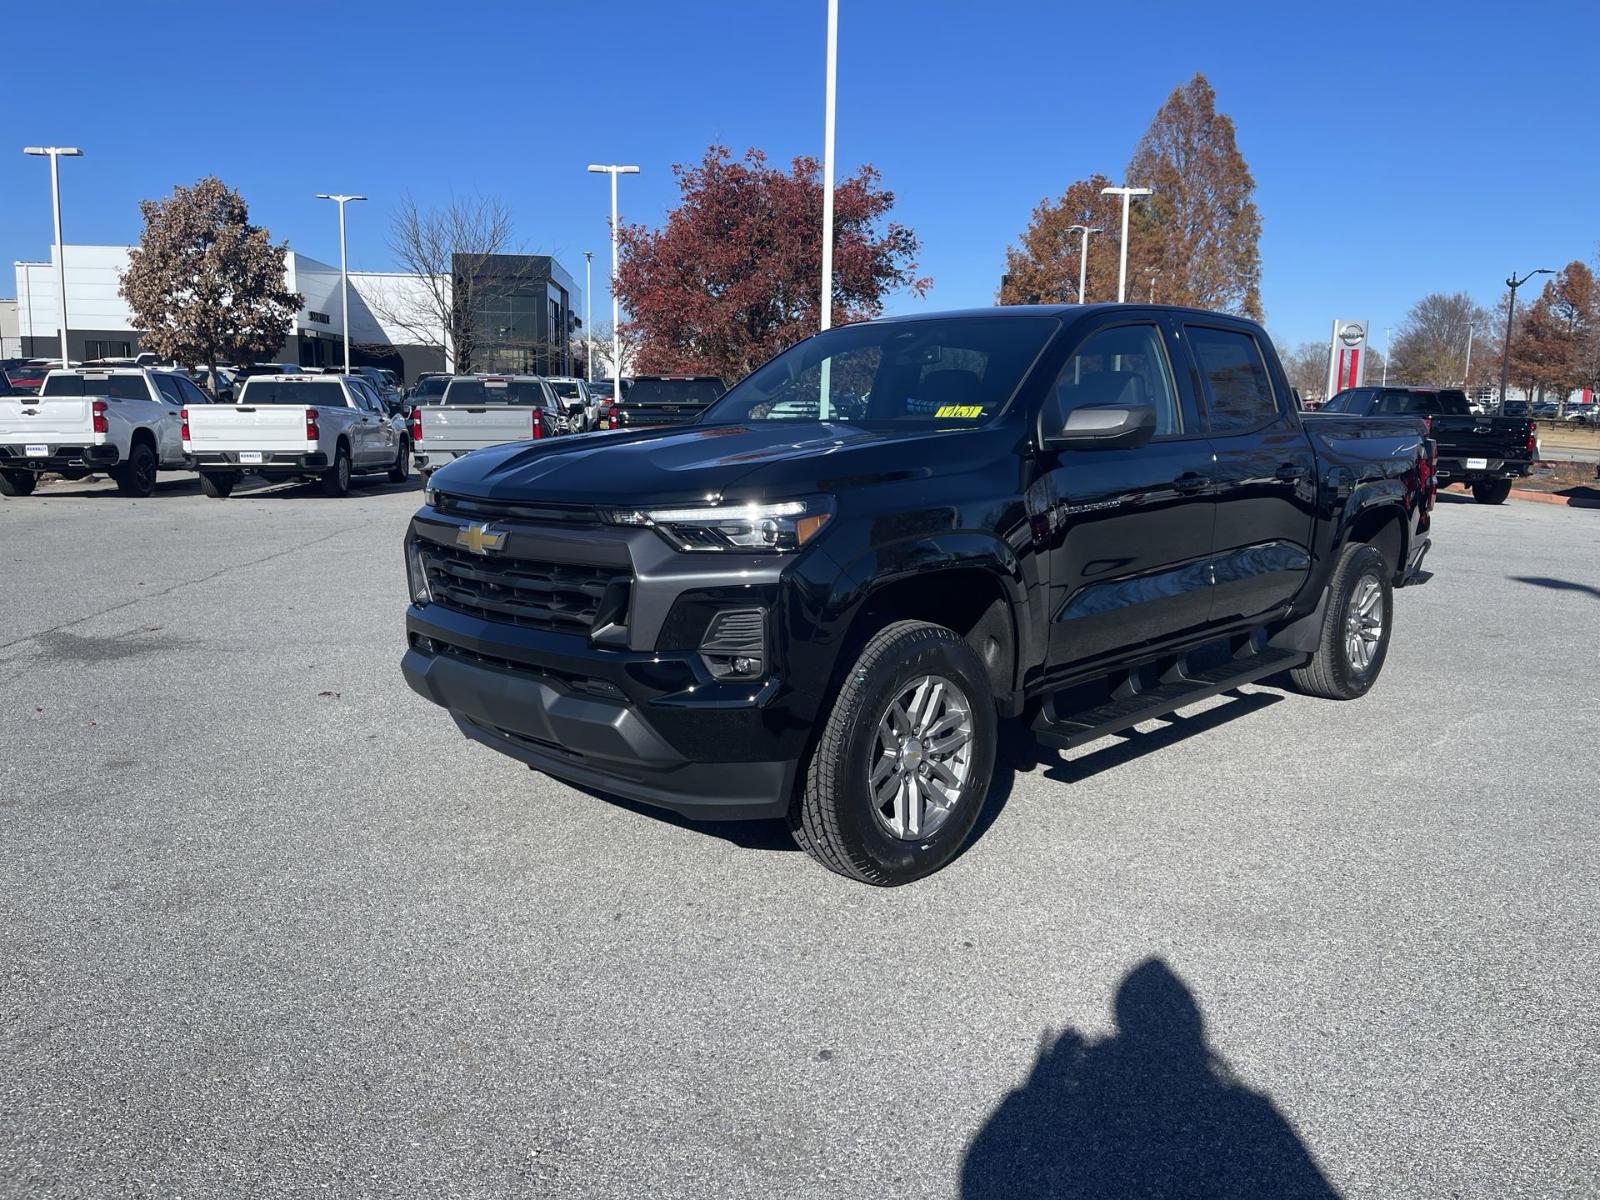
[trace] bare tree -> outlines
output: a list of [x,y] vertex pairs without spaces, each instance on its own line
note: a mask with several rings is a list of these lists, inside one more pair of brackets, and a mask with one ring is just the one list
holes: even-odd
[[400,269],[421,279],[419,286],[374,290],[368,303],[385,322],[402,330],[420,344],[434,344],[442,333],[455,371],[471,371],[477,343],[475,316],[509,296],[523,282],[520,269],[504,270],[497,258],[521,253],[513,244],[513,222],[510,210],[497,198],[484,196],[454,197],[439,208],[421,208],[409,194],[403,196],[391,219],[388,246]]
[[1466,353],[1470,327],[1481,352],[1487,341],[1489,314],[1463,291],[1452,294],[1431,293],[1414,304],[1396,333],[1391,360],[1390,382],[1432,386],[1460,385],[1467,370]]
[[1291,386],[1297,389],[1303,401],[1309,401],[1326,399],[1324,395],[1329,367],[1330,349],[1326,342],[1306,341],[1282,355],[1283,366]]
[[[611,323],[600,324],[585,337],[593,344],[594,379],[610,379],[612,372],[613,336]],[[620,348],[621,375],[626,378],[635,373],[637,356],[643,339],[637,328],[629,323],[625,323],[618,327]],[[574,340],[574,356],[581,361],[586,353],[585,338]]]

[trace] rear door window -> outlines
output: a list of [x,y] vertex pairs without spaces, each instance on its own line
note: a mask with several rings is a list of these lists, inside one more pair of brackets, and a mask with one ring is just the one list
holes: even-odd
[[184,402],[182,394],[175,377],[163,375],[153,376],[156,387],[162,398],[175,406],[181,406]]
[[1243,433],[1263,427],[1280,415],[1263,354],[1255,338],[1242,331],[1202,326],[1185,325],[1185,330],[1204,382],[1211,432],[1215,434]]

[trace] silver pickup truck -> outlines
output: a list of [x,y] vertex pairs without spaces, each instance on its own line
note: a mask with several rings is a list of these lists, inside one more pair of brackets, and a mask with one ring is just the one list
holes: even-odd
[[452,377],[439,402],[413,408],[411,422],[413,465],[425,479],[438,468],[479,449],[503,443],[544,438],[581,430],[581,414],[569,415],[547,380],[539,376],[477,374]]

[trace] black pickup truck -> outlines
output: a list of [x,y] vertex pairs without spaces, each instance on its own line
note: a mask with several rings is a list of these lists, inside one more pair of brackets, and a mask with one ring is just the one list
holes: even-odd
[[1301,417],[1270,342],[1258,326],[1229,316],[1156,305],[1015,307],[840,326],[793,346],[739,383],[689,426],[593,434],[484,450],[437,471],[404,542],[410,591],[403,673],[416,692],[447,709],[467,736],[575,785],[704,818],[786,818],[798,843],[831,870],[873,884],[904,884],[946,864],[972,831],[991,784],[999,719],[1025,718],[1046,746],[1068,749],[1248,682],[1286,673],[1299,690],[1340,700],[1364,695],[1380,674],[1394,623],[1392,588],[1420,579],[1434,496],[1432,447],[1416,417]]
[[621,401],[612,403],[602,410],[599,427],[603,429],[621,429],[690,423],[698,419],[703,411],[728,390],[722,379],[708,375],[655,375],[633,377],[626,388]]
[[1508,498],[1514,479],[1527,476],[1538,456],[1537,423],[1524,417],[1489,416],[1472,414],[1465,392],[1459,389],[1381,386],[1348,389],[1333,396],[1319,411],[1359,416],[1378,415],[1402,415],[1428,418],[1430,436],[1438,445],[1437,473],[1441,484],[1468,484],[1477,503],[1500,504]]

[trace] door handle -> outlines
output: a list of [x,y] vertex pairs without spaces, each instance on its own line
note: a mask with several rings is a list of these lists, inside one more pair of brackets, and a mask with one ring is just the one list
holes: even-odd
[[1291,463],[1284,463],[1279,466],[1275,473],[1275,478],[1280,481],[1287,482],[1297,482],[1305,478],[1308,474],[1308,468],[1303,465]]
[[1172,486],[1177,492],[1191,494],[1199,491],[1209,483],[1209,476],[1196,472],[1185,472],[1173,480]]

